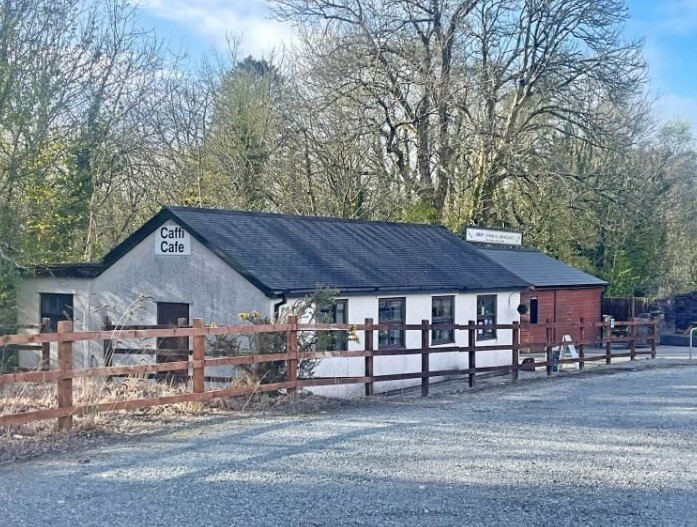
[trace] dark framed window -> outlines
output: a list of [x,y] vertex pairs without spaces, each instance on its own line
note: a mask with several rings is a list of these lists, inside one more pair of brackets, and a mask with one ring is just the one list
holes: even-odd
[[533,296],[530,300],[529,313],[529,322],[532,326],[532,324],[538,324],[538,298]]
[[[391,298],[379,299],[379,324],[405,324],[406,316],[405,317],[406,298]],[[405,333],[404,329],[379,330],[378,339],[378,344],[380,349],[391,348],[401,348],[405,347]]]
[[[432,323],[434,326],[439,324],[448,325],[454,324],[454,296],[438,296],[432,298]],[[452,343],[455,341],[455,332],[453,328],[438,329],[433,328],[431,337],[433,345]]]
[[[318,322],[325,323],[348,324],[348,300],[335,300],[333,304],[319,306],[318,318]],[[325,351],[344,351],[348,349],[348,331],[323,331],[318,333],[317,342],[318,349]]]
[[73,308],[73,294],[40,293],[40,319],[48,318],[50,330],[54,332],[57,331],[57,325],[59,321],[73,320],[74,309]]
[[[495,325],[497,320],[496,313],[496,295],[482,295],[477,297],[477,325]],[[496,339],[496,330],[493,328],[481,328],[477,330],[477,340]]]

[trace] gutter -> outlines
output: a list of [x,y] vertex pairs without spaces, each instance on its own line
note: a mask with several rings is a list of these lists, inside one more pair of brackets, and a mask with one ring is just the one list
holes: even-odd
[[[404,293],[427,294],[443,292],[473,293],[523,291],[533,288],[531,284],[522,285],[503,287],[470,288],[454,287],[444,287],[424,288],[420,286],[369,287],[343,288],[336,288],[339,292],[340,296],[351,295],[356,295],[376,293]],[[276,293],[282,294],[284,299],[279,304],[285,303],[285,296],[289,295],[293,296],[307,294],[311,294],[317,289],[296,289]]]

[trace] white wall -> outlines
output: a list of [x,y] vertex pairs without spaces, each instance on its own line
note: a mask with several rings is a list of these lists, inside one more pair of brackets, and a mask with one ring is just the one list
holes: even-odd
[[[69,293],[74,295],[74,325],[77,330],[100,330],[103,318],[108,315],[114,323],[126,325],[133,324],[155,324],[157,320],[157,302],[178,302],[190,304],[190,318],[203,318],[207,323],[228,324],[240,324],[238,313],[255,310],[266,313],[269,305],[269,298],[195,239],[191,239],[191,255],[168,256],[155,254],[156,234],[154,232],[95,279],[26,278],[20,284],[18,324],[40,324],[40,293]],[[75,344],[75,367],[88,367],[102,363],[102,342]],[[118,347],[155,347],[154,338],[145,342],[122,342]],[[38,363],[38,354],[21,354],[26,367],[35,367]],[[132,356],[139,362],[149,362],[145,356]]]
[[[366,318],[372,318],[377,325],[379,318],[378,309],[379,299],[403,296],[406,300],[406,324],[420,324],[422,320],[431,320],[432,296],[446,296],[446,293],[433,294],[355,296],[339,297],[348,299],[348,310],[349,322],[353,324],[362,324]],[[364,357],[324,359],[320,362],[315,372],[316,377],[364,376]],[[415,372],[421,371],[421,355],[383,356],[374,358],[374,374],[380,375]],[[520,319],[517,310],[520,301],[520,292],[497,292],[497,324],[509,324]],[[469,368],[467,352],[450,352],[430,354],[430,371]],[[453,293],[455,300],[455,324],[466,324],[471,320],[476,320],[477,293]],[[477,352],[477,367],[511,365],[511,351],[506,351]],[[363,385],[340,385],[313,388],[313,392],[323,395],[338,396],[361,395],[364,390]],[[394,390],[420,384],[420,378],[406,380],[375,383],[376,393]],[[511,344],[512,330],[499,330],[495,339],[480,341],[481,345]],[[406,331],[406,348],[421,348],[421,331]],[[455,331],[455,346],[468,346],[467,330]],[[349,350],[365,350],[364,332],[358,331],[359,342],[349,342]],[[377,350],[378,342],[378,333],[374,334],[374,344]],[[444,348],[452,345],[444,343]]]
[[[75,278],[27,278],[23,279],[18,290],[18,324],[23,325],[40,325],[40,293],[64,293],[73,295],[74,308],[74,329],[82,331],[91,329],[90,318],[90,304],[93,284],[92,280]],[[37,368],[40,358],[40,352],[21,350],[19,354],[19,366],[23,368]],[[51,363],[51,368],[56,367],[55,344],[52,344]],[[83,358],[75,363],[81,364],[85,361]],[[84,344],[80,347],[85,348]]]
[[[25,278],[19,291],[19,324],[40,324],[39,293],[69,293],[74,295],[74,322],[76,330],[99,330],[106,314],[117,324],[156,324],[157,302],[178,302],[190,304],[190,318],[203,318],[207,323],[240,324],[238,313],[255,310],[272,317],[274,304],[279,300],[269,298],[196,240],[191,239],[191,255],[164,256],[155,254],[156,233],[152,233],[96,279]],[[406,322],[414,325],[431,318],[431,298],[445,293],[432,294],[347,296],[349,322],[358,324],[369,318],[379,322],[378,307],[380,298],[402,296],[406,297]],[[364,375],[364,358],[326,359],[320,362],[315,375],[321,377]],[[421,355],[403,356],[374,357],[375,375],[421,371]],[[520,302],[520,294],[516,292],[499,292],[497,296],[497,322],[506,325],[520,318],[516,310]],[[88,367],[102,364],[103,347],[101,342],[75,344],[75,367]],[[476,293],[455,293],[455,322],[460,325],[476,319]],[[467,353],[431,354],[430,367],[432,371],[468,367]],[[477,365],[481,367],[510,364],[511,352],[478,352]],[[317,387],[316,393],[346,396],[363,394],[363,385]],[[420,384],[420,379],[375,383],[376,393]],[[511,344],[511,330],[499,331],[496,339],[484,341],[482,345]],[[406,344],[407,348],[419,348],[421,344],[420,331],[407,331]],[[22,352],[22,367],[38,366],[40,355]],[[120,342],[119,347],[155,347],[154,338],[144,342]],[[349,342],[349,350],[364,350],[363,332],[358,332],[359,342]],[[467,346],[467,331],[456,331],[456,346]],[[129,356],[131,362],[151,362],[155,356]],[[209,371],[209,375],[226,375],[221,371]],[[298,299],[288,298],[288,305]],[[379,343],[375,334],[375,347]]]
[[97,304],[95,311],[104,314],[111,314],[113,319],[119,315],[125,316],[129,324],[154,324],[156,320],[156,302],[180,302],[190,304],[190,318],[203,318],[207,323],[214,322],[221,324],[240,323],[239,313],[252,310],[265,311],[269,298],[195,239],[191,239],[191,255],[166,256],[155,254],[155,233],[153,233],[96,279]]

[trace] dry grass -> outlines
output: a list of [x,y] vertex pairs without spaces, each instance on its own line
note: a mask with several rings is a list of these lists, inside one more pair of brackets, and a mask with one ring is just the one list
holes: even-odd
[[[73,444],[83,444],[111,437],[133,436],[157,432],[169,426],[185,426],[197,421],[221,415],[242,415],[245,411],[256,414],[273,412],[292,413],[312,413],[335,404],[326,399],[305,394],[291,398],[271,393],[256,393],[250,396],[214,400],[204,403],[182,403],[152,407],[140,410],[95,413],[73,417],[73,431],[68,434],[57,432],[55,419],[27,423],[0,428],[0,463],[34,456],[45,452],[71,450]],[[73,380],[73,402],[76,407],[119,401],[160,397],[193,392],[191,382],[156,382],[140,376],[119,379],[91,378]],[[57,382],[41,383],[22,383],[0,386],[0,415],[15,414],[53,408],[57,406]],[[129,323],[149,297],[138,297],[123,314],[109,313],[118,326]],[[259,381],[251,377],[242,377],[234,381],[234,386],[254,388]],[[113,340],[118,340],[118,332],[114,329]]]
[[[97,413],[74,417],[73,430],[69,433],[57,432],[55,419],[12,425],[0,430],[0,465],[47,454],[73,451],[116,438],[139,436],[158,433],[169,428],[187,426],[222,416],[229,418],[268,414],[312,414],[337,408],[352,403],[316,396],[302,391],[297,397],[271,393],[257,393],[250,396],[218,399],[203,403],[180,403],[135,410]],[[191,383],[176,382],[166,383],[134,377],[110,381],[103,379],[75,379],[74,384],[74,404],[79,405],[191,393]],[[43,383],[19,383],[0,387],[0,415],[20,413],[56,407],[56,382]],[[245,379],[240,384],[254,384]]]
[[[75,379],[73,386],[73,404],[77,406],[128,400],[160,397],[190,393],[192,389],[190,382],[157,382],[153,380],[137,377],[130,377],[121,379],[111,380],[96,378]],[[28,412],[56,407],[56,398],[57,386],[55,382],[45,383],[18,383],[0,387],[0,415]],[[198,403],[178,403],[159,407],[151,408],[144,412],[151,415],[170,414],[194,414],[201,410],[202,405]],[[53,423],[49,420],[8,427],[7,433],[32,435],[44,430],[51,431]],[[91,422],[98,421],[102,414],[96,413],[75,417],[76,426],[91,426]],[[143,412],[136,411],[140,416]]]

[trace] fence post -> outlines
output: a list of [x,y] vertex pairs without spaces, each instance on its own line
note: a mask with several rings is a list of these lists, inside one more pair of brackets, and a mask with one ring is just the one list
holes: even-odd
[[365,321],[364,339],[365,345],[365,350],[367,354],[364,361],[364,376],[370,379],[365,384],[365,396],[372,396],[374,393],[374,383],[372,379],[374,375],[374,360],[372,352],[374,351],[374,330],[372,329],[373,323],[373,318],[366,318]]
[[[111,367],[113,364],[113,344],[111,339],[105,339],[103,342],[104,365],[107,367]],[[112,326],[110,316],[104,316],[102,329],[106,331]]]
[[[62,341],[57,343],[57,362],[58,370],[64,373],[73,369],[73,341]],[[73,404],[73,382],[72,378],[60,378],[57,382],[57,398],[58,408],[72,408]],[[72,427],[73,417],[71,415],[58,418],[58,429],[62,431],[69,431]],[[73,325],[71,321],[59,321],[57,327],[58,334],[67,333],[71,333],[73,329]]]
[[423,398],[429,396],[430,378],[428,375],[430,370],[429,357],[429,320],[423,319],[421,323],[421,363],[422,361],[421,370],[422,374],[421,383],[421,394]]
[[658,320],[654,318],[653,322],[651,346],[651,358],[654,359],[656,358],[657,349],[658,329]]
[[519,376],[519,359],[520,337],[520,322],[514,320],[513,324],[512,335],[512,367],[511,371],[512,377],[512,381],[517,381]]
[[468,323],[468,366],[469,374],[468,383],[470,388],[475,387],[476,377],[476,337],[475,322],[471,320]]
[[630,326],[630,360],[632,361],[636,360],[636,329],[635,320],[634,318],[629,322],[633,325]]
[[[203,393],[205,389],[205,367],[204,363],[205,359],[205,335],[197,335],[193,337],[193,352],[192,357],[193,367],[193,371],[192,375],[193,379],[193,393]],[[204,320],[197,318],[192,321],[192,327],[196,329],[200,329],[205,327]]]
[[546,343],[545,347],[546,365],[546,372],[547,376],[551,376],[552,370],[552,334],[551,321],[548,317],[546,320]]
[[612,356],[612,330],[610,320],[605,323],[604,331],[606,340],[605,344],[606,352],[606,365],[610,365]]
[[[42,347],[40,365],[40,371],[46,371],[50,369],[50,342],[45,342],[41,345]],[[41,326],[41,333],[50,333],[51,331],[49,318],[43,318]]]
[[298,329],[298,317],[294,315],[288,317],[288,323],[291,325],[287,332],[286,341],[286,352],[288,356],[287,365],[287,382],[291,383],[291,387],[287,389],[287,394],[293,396],[297,395],[298,365]]
[[580,335],[579,350],[579,370],[584,370],[585,354],[585,321],[583,317],[580,320],[580,326],[579,331]]

